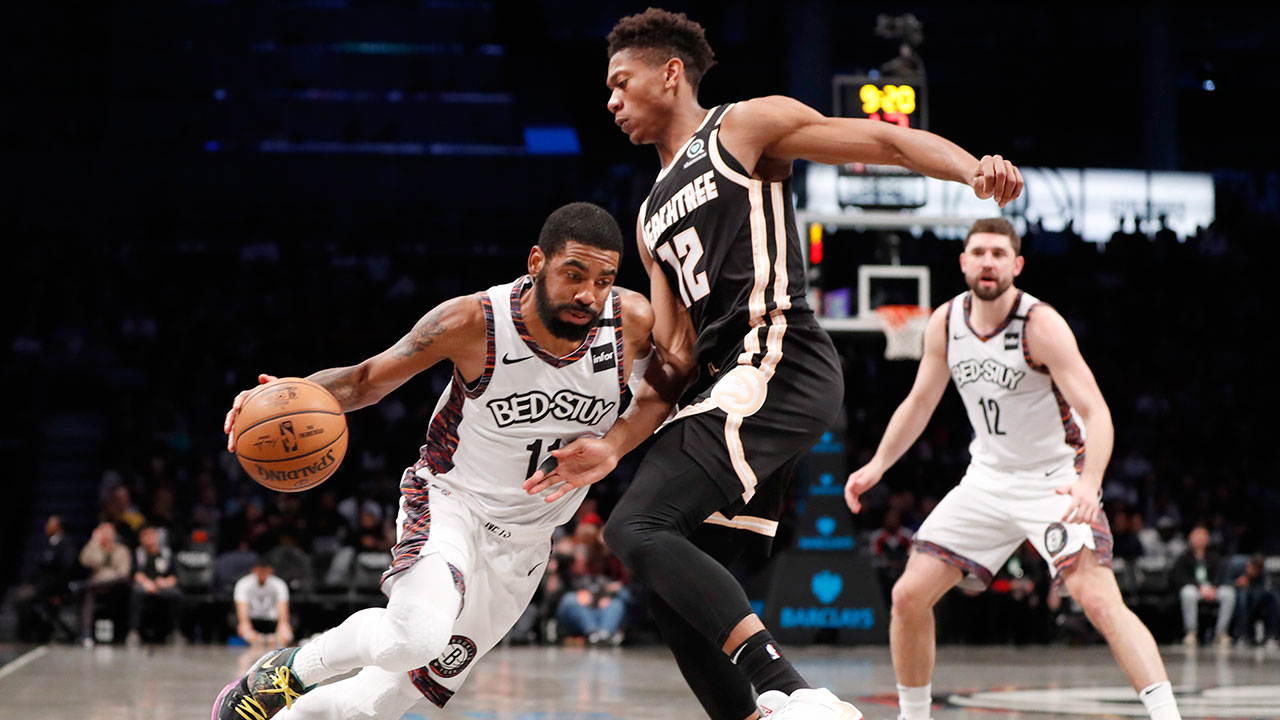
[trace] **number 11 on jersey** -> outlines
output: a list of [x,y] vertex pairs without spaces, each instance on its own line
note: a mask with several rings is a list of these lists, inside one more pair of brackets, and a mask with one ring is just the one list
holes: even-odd
[[[527,471],[525,475],[526,479],[532,476],[538,468],[542,457],[543,439],[537,439],[525,447],[531,452]],[[557,437],[547,448],[547,452],[561,448],[562,440]]]
[[695,302],[709,294],[709,285],[705,271],[698,271],[697,267],[704,254],[704,249],[696,228],[690,228],[672,237],[671,243],[664,243],[656,248],[657,255],[674,269],[678,282],[680,295],[686,306],[690,306]]

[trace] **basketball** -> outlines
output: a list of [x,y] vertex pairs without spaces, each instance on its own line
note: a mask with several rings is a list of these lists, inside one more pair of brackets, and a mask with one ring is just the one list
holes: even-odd
[[247,397],[235,421],[234,433],[237,458],[248,474],[261,485],[280,492],[299,492],[316,486],[333,474],[342,462],[348,443],[345,418],[336,399],[320,385],[302,378],[282,378],[260,386]]

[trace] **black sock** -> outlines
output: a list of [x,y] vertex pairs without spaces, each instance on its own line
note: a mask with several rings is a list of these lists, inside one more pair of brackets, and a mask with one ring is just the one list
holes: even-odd
[[750,637],[730,654],[730,658],[751,681],[758,693],[763,693],[769,690],[779,690],[789,695],[795,690],[810,687],[798,673],[788,660],[780,654],[772,637],[768,630],[761,630]]

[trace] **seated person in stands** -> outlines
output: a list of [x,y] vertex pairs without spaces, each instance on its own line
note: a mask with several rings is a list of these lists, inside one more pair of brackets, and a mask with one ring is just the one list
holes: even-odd
[[293,638],[289,609],[289,587],[283,580],[275,575],[271,563],[264,556],[257,561],[249,574],[243,577],[236,583],[233,594],[237,618],[237,634],[251,645],[261,643],[282,646],[289,645]]
[[118,615],[126,600],[129,586],[130,556],[128,548],[118,541],[116,529],[111,522],[103,521],[94,530],[89,541],[80,552],[80,564],[91,573],[86,582],[75,584],[74,588],[82,591],[81,620],[81,639],[86,646],[90,646],[95,642],[91,633],[99,601],[108,606],[112,615]]
[[1236,634],[1238,645],[1247,646],[1257,641],[1254,626],[1260,620],[1263,625],[1263,638],[1268,649],[1276,649],[1280,643],[1280,592],[1267,586],[1264,570],[1264,556],[1256,553],[1248,561],[1242,574],[1234,580],[1237,595],[1236,614]]
[[157,613],[162,614],[168,622],[168,642],[174,643],[179,641],[181,592],[178,588],[173,555],[169,548],[161,544],[158,528],[144,525],[139,532],[139,544],[134,553],[134,568],[130,607],[130,618],[128,644],[137,645],[140,640],[141,623],[145,612],[149,619]]
[[45,524],[45,540],[39,547],[33,573],[15,590],[14,605],[18,619],[17,632],[19,640],[43,642],[53,634],[72,641],[76,633],[65,624],[61,617],[61,611],[69,599],[69,583],[77,567],[75,551],[65,534],[59,515],[50,515]]
[[1210,537],[1207,527],[1198,523],[1188,535],[1188,547],[1176,560],[1171,572],[1172,585],[1179,589],[1185,636],[1184,645],[1194,648],[1198,643],[1198,621],[1200,602],[1215,604],[1217,613],[1215,632],[1215,642],[1221,647],[1229,647],[1231,639],[1228,631],[1235,607],[1235,589],[1225,580],[1225,564],[1216,551],[1209,548]]
[[607,642],[617,646],[623,641],[630,590],[626,585],[626,572],[622,565],[603,543],[601,535],[601,518],[594,512],[583,516],[574,531],[574,555],[569,568],[568,586],[557,608],[558,631],[561,636],[582,637],[592,644]]

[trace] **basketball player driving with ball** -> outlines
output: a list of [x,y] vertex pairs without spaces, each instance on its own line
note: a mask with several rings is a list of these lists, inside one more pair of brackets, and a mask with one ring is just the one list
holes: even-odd
[[1114,431],[1108,407],[1067,323],[1056,310],[1013,285],[1024,266],[1019,235],[1006,218],[977,220],[967,235],[959,263],[969,289],[933,312],[925,332],[923,354],[912,390],[894,413],[872,461],[849,476],[844,492],[851,511],[861,511],[861,498],[920,436],[951,379],[961,396],[974,431],[970,466],[959,484],[942,499],[914,536],[915,551],[892,591],[890,638],[902,720],[928,720],[932,710],[931,678],[935,655],[934,604],[955,585],[984,589],[1019,545],[1028,540],[1047,561],[1056,586],[1063,583],[1105,639],[1153,720],[1179,720],[1180,716],[1156,642],[1144,624],[1124,604],[1111,565],[1112,534],[1100,506],[1100,486],[1112,451]]
[[563,483],[548,499],[602,479],[622,456],[654,432],[678,403],[679,411],[658,437],[605,526],[606,542],[654,595],[651,607],[685,677],[713,720],[741,720],[776,711],[770,718],[856,720],[862,713],[824,688],[811,688],[786,659],[724,564],[748,544],[745,535],[772,539],[794,464],[833,423],[843,402],[843,375],[834,347],[807,304],[803,252],[796,230],[791,183],[793,161],[800,159],[833,164],[857,162],[899,165],[932,177],[968,184],[979,198],[991,198],[1002,206],[1020,194],[1023,180],[1015,167],[999,156],[976,157],[937,135],[877,121],[827,117],[789,97],[766,97],[704,108],[698,100],[698,85],[715,60],[702,26],[682,15],[653,8],[619,21],[608,36],[607,107],[620,130],[636,145],[654,145],[662,167],[636,221],[639,252],[649,274],[662,372],[648,373],[636,393],[637,408],[601,438],[583,439],[555,452],[559,468],[525,483],[532,494]]
[[[486,291],[448,300],[429,312],[393,347],[356,365],[322,370],[307,378],[329,390],[345,412],[372,405],[417,374],[444,360],[454,365],[451,382],[437,404],[418,461],[403,472],[396,547],[382,583],[388,606],[361,610],[306,645],[270,651],[222,691],[215,702],[211,720],[266,720],[281,711],[287,720],[394,719],[424,697],[442,708],[466,679],[474,664],[505,635],[529,604],[546,568],[553,529],[572,518],[587,488],[571,489],[561,503],[549,504],[522,491],[521,484],[562,443],[607,432],[625,407],[631,374],[643,374],[651,349],[652,310],[644,296],[613,286],[624,246],[618,224],[602,207],[573,202],[549,215],[528,258],[528,275]],[[224,428],[230,435],[248,390],[236,398]],[[317,683],[358,668],[356,676],[311,690]]]

